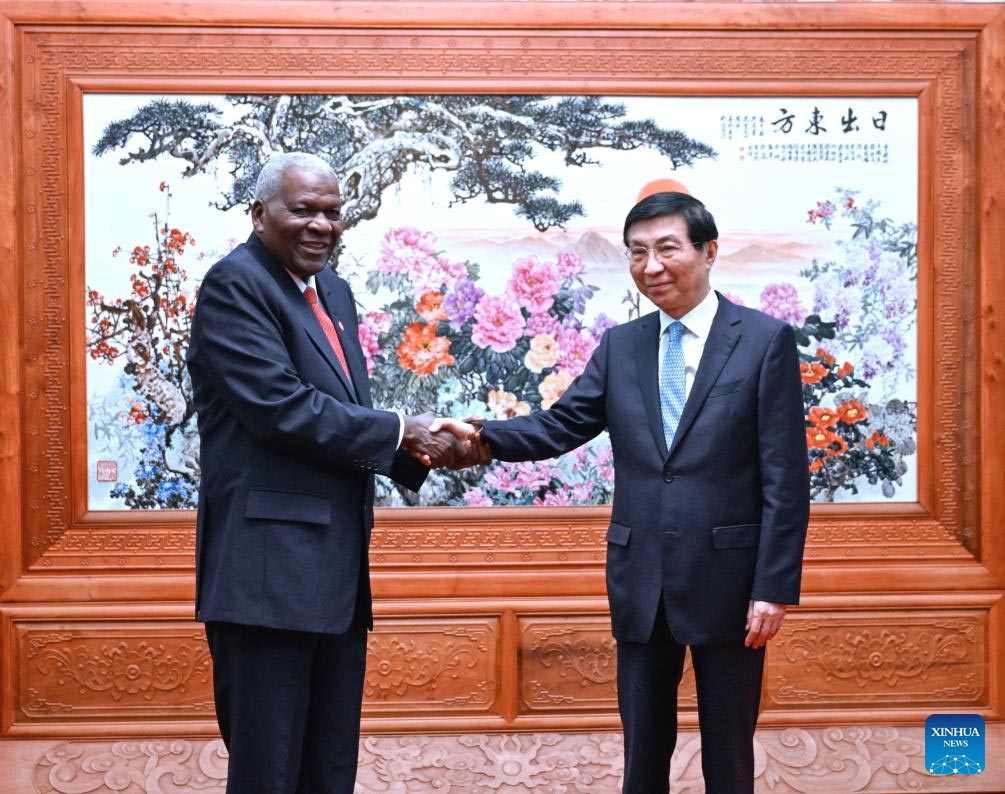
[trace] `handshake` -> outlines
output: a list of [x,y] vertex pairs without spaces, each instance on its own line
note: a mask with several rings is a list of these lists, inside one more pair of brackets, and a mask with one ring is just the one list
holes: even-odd
[[426,466],[458,469],[490,463],[492,459],[491,447],[481,437],[481,418],[471,417],[465,420],[437,417],[430,412],[417,416],[406,416],[401,446]]

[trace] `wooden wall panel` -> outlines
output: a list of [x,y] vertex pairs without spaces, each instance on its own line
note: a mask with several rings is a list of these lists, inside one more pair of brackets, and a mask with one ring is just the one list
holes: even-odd
[[500,658],[498,618],[477,619],[454,617],[440,619],[385,619],[378,622],[368,641],[367,671],[364,683],[364,716],[376,716],[390,714],[406,715],[416,711],[434,711],[444,715],[486,712],[497,709]]

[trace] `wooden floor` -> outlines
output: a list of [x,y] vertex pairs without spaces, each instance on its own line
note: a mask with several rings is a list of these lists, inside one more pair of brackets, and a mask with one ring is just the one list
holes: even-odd
[[[620,733],[526,733],[514,734],[366,736],[361,743],[357,794],[618,794],[622,778],[623,763]],[[1005,724],[989,725],[987,740],[988,771],[978,775],[935,776],[924,773],[923,727],[843,726],[821,729],[771,729],[758,732],[756,766],[758,794],[837,794],[905,792],[1005,792]],[[183,792],[224,793],[227,755],[219,739],[161,738],[86,740],[0,740],[0,794],[179,794]],[[699,736],[683,732],[671,766],[672,794],[702,794]]]

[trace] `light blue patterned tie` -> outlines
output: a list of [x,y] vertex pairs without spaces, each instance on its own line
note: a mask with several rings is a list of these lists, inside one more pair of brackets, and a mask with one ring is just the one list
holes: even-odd
[[666,444],[669,450],[684,408],[686,389],[686,372],[681,340],[684,327],[680,321],[674,321],[668,326],[667,333],[668,337],[660,377],[660,401]]

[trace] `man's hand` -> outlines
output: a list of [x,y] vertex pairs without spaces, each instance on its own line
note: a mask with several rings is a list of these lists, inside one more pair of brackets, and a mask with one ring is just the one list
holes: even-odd
[[434,428],[430,426],[437,418],[431,411],[418,416],[406,416],[402,446],[425,465],[433,467],[452,466],[469,456],[471,446],[468,439],[474,436],[477,432],[473,426],[458,420],[449,420],[449,424],[444,424]]
[[450,418],[438,418],[430,426],[430,431],[438,431],[445,428],[459,437],[466,433],[465,439],[470,443],[466,454],[456,460],[451,464],[446,464],[453,469],[460,469],[478,465],[483,465],[491,463],[493,458],[490,445],[481,436],[481,424],[484,420],[480,417],[469,417],[462,421]]
[[774,637],[780,629],[786,613],[786,605],[779,603],[751,600],[748,607],[746,626],[748,633],[744,642],[745,646],[756,649],[761,647]]

